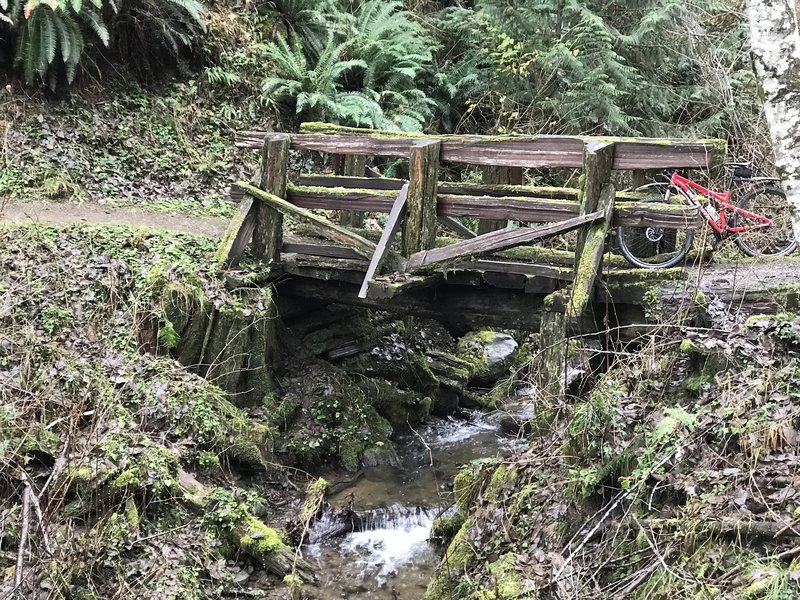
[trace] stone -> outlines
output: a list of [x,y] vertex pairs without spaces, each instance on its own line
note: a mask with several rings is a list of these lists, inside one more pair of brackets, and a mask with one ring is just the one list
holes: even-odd
[[486,329],[469,333],[459,340],[457,348],[457,354],[458,358],[469,363],[472,367],[469,380],[470,385],[490,387],[505,375],[514,362],[519,346],[516,340],[509,334]]

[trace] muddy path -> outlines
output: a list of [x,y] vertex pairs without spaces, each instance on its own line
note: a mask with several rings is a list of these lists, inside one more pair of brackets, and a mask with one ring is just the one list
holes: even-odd
[[157,212],[144,210],[136,207],[127,207],[105,206],[88,202],[81,204],[45,202],[44,201],[24,202],[0,201],[0,221],[13,222],[33,222],[51,225],[93,224],[102,225],[129,225],[135,227],[149,227],[197,234],[212,238],[222,237],[229,219],[188,215],[177,212]]

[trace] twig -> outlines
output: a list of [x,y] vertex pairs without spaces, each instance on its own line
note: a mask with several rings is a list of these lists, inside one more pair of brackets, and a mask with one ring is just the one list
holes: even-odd
[[24,555],[27,548],[30,522],[30,516],[31,492],[30,488],[26,485],[23,495],[22,520],[22,525],[15,571],[15,590],[19,590],[22,584],[23,576]]
[[413,428],[407,419],[407,425],[411,430],[419,439],[427,450],[429,457],[429,466],[432,467],[434,466],[434,460],[431,448],[422,436]]

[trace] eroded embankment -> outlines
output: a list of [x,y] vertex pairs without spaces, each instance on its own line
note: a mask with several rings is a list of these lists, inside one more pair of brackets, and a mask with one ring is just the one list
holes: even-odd
[[450,541],[443,562],[428,590],[426,599],[595,598],[794,598],[800,595],[797,521],[800,510],[798,406],[800,399],[800,319],[785,313],[774,317],[754,317],[732,333],[686,328],[682,340],[673,327],[663,336],[657,335],[635,355],[619,362],[583,400],[563,405],[552,427],[533,436],[529,450],[503,460],[464,469],[455,480],[455,494],[459,509],[454,516],[435,522],[433,530]]

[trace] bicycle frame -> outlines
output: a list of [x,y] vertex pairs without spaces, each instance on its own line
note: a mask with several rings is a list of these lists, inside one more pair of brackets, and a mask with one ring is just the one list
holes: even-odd
[[[698,208],[700,212],[717,235],[721,236],[768,227],[773,224],[772,220],[765,216],[741,209],[730,202],[730,198],[732,193],[730,189],[724,192],[715,192],[701,185],[674,172],[670,180],[670,187],[674,186],[694,206]],[[743,226],[731,226],[728,217],[729,210],[757,223]],[[710,213],[707,209],[706,202],[714,202],[718,207],[718,217]]]

